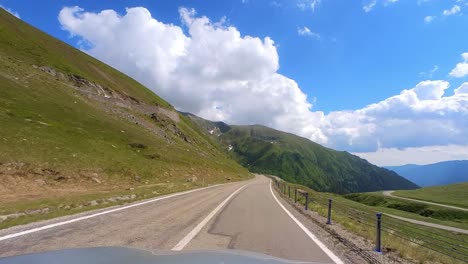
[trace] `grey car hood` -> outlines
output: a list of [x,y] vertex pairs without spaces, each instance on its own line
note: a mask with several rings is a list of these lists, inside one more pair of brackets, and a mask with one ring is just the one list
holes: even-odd
[[61,263],[72,264],[152,264],[156,263],[171,264],[265,264],[267,263],[280,264],[313,263],[311,262],[301,262],[281,259],[262,254],[244,251],[234,250],[215,250],[193,251],[157,251],[153,252],[137,249],[121,247],[98,247],[96,248],[87,248],[69,249],[37,253],[10,257],[0,258],[0,264],[24,264],[28,263],[47,264]]

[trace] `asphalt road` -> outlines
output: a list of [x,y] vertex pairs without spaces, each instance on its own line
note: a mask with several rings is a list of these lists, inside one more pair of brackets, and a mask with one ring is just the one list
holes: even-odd
[[421,203],[439,206],[442,207],[453,209],[465,211],[468,211],[468,209],[454,206],[437,203],[420,200],[408,198],[404,197],[396,196],[392,194],[395,191],[383,191],[383,195],[395,198],[411,201]]
[[167,198],[111,212],[89,213],[80,219],[83,215],[57,220],[53,220],[0,231],[0,257],[67,248],[104,246],[123,246],[154,250],[219,249],[237,249],[258,252],[286,259],[325,263],[341,262],[305,228],[293,219],[281,205],[270,189],[270,179],[258,175],[254,180],[218,186]]
[[421,225],[449,231],[458,233],[467,234],[468,236],[468,230],[463,229],[449,226],[432,223],[418,220],[402,217],[390,214],[385,213],[385,215],[404,221],[412,223]]

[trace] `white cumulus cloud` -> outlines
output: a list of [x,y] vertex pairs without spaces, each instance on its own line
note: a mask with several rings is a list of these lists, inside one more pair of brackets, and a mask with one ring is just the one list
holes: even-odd
[[356,152],[373,152],[381,149],[419,147],[442,145],[468,145],[468,100],[466,83],[456,89],[454,94],[446,94],[449,84],[445,81],[423,81],[399,94],[357,110],[336,111],[326,114],[320,111],[313,111],[311,103],[295,81],[279,73],[279,56],[274,42],[270,37],[261,38],[243,35],[236,27],[224,25],[223,21],[215,22],[204,16],[197,16],[194,9],[180,8],[181,26],[162,22],[153,17],[147,9],[142,7],[128,8],[125,15],[121,15],[112,10],[105,10],[98,13],[86,12],[78,7],[64,7],[59,14],[59,20],[63,28],[80,41],[88,42],[85,51],[138,80],[170,102],[180,110],[190,112],[212,120],[220,120],[234,124],[261,124],[306,137],[321,144],[338,149]]
[[427,23],[431,23],[435,18],[435,16],[427,16],[425,17],[424,18],[424,22]]
[[461,54],[463,61],[457,64],[454,69],[453,68],[449,74],[450,76],[460,78],[465,76],[468,75],[468,52]]
[[446,16],[449,16],[454,15],[460,12],[461,10],[460,6],[458,5],[454,5],[452,8],[444,10],[442,14]]
[[368,12],[372,11],[375,6],[376,6],[377,2],[377,0],[372,0],[363,6],[363,10],[366,12]]
[[304,11],[306,10],[310,10],[313,12],[314,12],[316,8],[320,5],[321,1],[322,0],[298,0],[297,5],[300,9]]

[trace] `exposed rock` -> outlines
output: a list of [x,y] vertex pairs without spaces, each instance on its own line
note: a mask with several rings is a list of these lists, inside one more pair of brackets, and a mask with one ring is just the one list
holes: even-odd
[[112,202],[122,201],[131,200],[135,199],[137,196],[138,195],[132,194],[130,195],[117,196],[109,198],[108,197],[107,201]]
[[28,216],[29,215],[44,214],[49,212],[51,210],[48,208],[41,208],[43,209],[28,210],[25,212]]
[[38,179],[34,180],[35,183],[41,186],[43,186],[47,184],[47,182],[43,179]]
[[45,168],[47,169],[42,169],[42,171],[44,174],[51,175],[58,175],[59,173],[59,172],[52,169],[51,169]]
[[199,179],[195,176],[193,176],[189,178],[188,177],[187,182],[195,182]]
[[67,179],[67,177],[63,176],[57,176],[59,177],[55,177],[54,180],[57,181],[62,181]]
[[95,200],[93,200],[88,203],[90,206],[96,206],[100,204]]
[[96,177],[92,177],[91,179],[95,182],[99,184],[103,183],[102,182],[101,180]]

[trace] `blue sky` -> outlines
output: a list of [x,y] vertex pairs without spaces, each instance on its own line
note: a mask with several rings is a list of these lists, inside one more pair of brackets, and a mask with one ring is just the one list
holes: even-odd
[[[465,109],[465,100],[449,97],[468,80],[468,75],[460,74],[456,77],[450,73],[458,63],[463,63],[462,54],[468,51],[468,0],[373,0],[367,1],[307,0],[163,1],[17,1],[1,0],[0,4],[18,14],[25,21],[123,71],[162,95],[181,110],[189,110],[208,118],[218,119],[232,123],[260,123],[301,135],[328,146],[357,153],[381,165],[393,165],[406,162],[389,159],[388,154],[376,154],[395,150],[402,157],[413,156],[416,149],[426,157],[413,163],[424,163],[453,158],[431,154],[435,148],[450,148],[460,154],[455,158],[468,156],[465,150],[468,140],[449,131],[464,129],[467,125],[463,118],[468,116],[458,114],[450,123],[452,127],[444,132],[444,140],[423,140],[414,133],[401,135],[396,132],[390,141],[382,131],[398,131],[402,126],[388,125],[397,119],[399,123],[417,121],[428,126],[423,131],[445,126],[438,117],[427,117],[441,110],[441,105],[427,107],[424,116],[413,110],[429,104],[419,97],[418,105],[407,105],[407,117],[398,119],[392,116],[400,110],[395,103],[385,115],[365,107],[372,104],[391,105],[387,99],[400,94],[404,89],[415,89],[420,82],[440,80],[447,83],[426,83],[418,90],[444,91],[437,100],[443,103],[449,117],[461,111],[452,109],[454,104]],[[269,92],[274,94],[284,92],[291,102],[280,109],[271,106],[271,111],[258,112],[250,106],[244,113],[245,104],[231,98],[231,93],[219,94],[231,89],[226,80],[218,83],[219,89],[210,88],[210,84],[224,76],[220,74],[211,80],[197,79],[190,75],[179,75],[188,80],[195,80],[204,92],[213,93],[210,106],[203,102],[204,98],[197,104],[180,97],[190,92],[166,85],[161,79],[168,77],[161,72],[149,77],[152,72],[133,71],[132,65],[160,65],[179,62],[158,54],[135,61],[114,56],[143,48],[139,45],[146,40],[137,34],[140,43],[130,43],[116,53],[105,53],[113,45],[95,35],[97,31],[106,27],[101,11],[111,9],[123,22],[127,16],[127,7],[142,7],[151,13],[150,19],[161,23],[172,30],[171,25],[183,31],[179,43],[195,43],[196,37],[189,32],[197,27],[191,22],[206,16],[210,21],[209,27],[227,30],[231,27],[240,34],[238,41],[245,41],[247,35],[257,39],[265,45],[245,44],[251,48],[258,48],[261,53],[250,56],[259,59],[240,67],[256,65],[261,69],[265,66],[265,78],[252,81],[252,77],[236,71],[238,85],[249,83],[243,93],[253,93],[276,77],[275,83],[286,82]],[[214,59],[189,47],[186,52],[194,52],[199,60],[211,61],[224,56],[221,51]],[[59,14],[64,7],[80,6],[80,10],[71,11],[59,20]],[[181,6],[188,12],[193,8],[195,13],[190,15],[189,22],[182,19]],[[111,27],[113,36],[118,37],[126,28]],[[148,42],[158,45],[165,38],[148,38]],[[99,20],[92,20],[80,15],[86,12],[97,16]],[[176,67],[167,71],[174,75],[181,72],[183,67]],[[266,38],[271,39],[275,50],[271,53]],[[149,57],[159,61],[154,64],[144,61]],[[104,23],[93,30],[91,23]],[[232,50],[243,55],[242,47]],[[202,37],[218,38],[208,34],[209,29]],[[434,135],[442,134],[442,128],[434,131]],[[275,64],[275,57],[279,57],[279,69]],[[293,104],[300,105],[297,110],[291,110]],[[273,97],[267,106],[277,103]],[[163,47],[175,46],[175,41]],[[193,65],[201,69],[207,65]],[[399,98],[399,104],[408,100]],[[298,122],[297,114],[303,118]],[[314,126],[307,123],[321,123]]]
[[[88,11],[98,12],[104,9],[113,9],[122,14],[126,7],[143,6],[149,9],[153,16],[166,23],[181,24],[178,11],[179,6],[195,8],[199,14],[204,15],[215,21],[225,16],[228,22],[238,28],[242,34],[261,37],[270,36],[279,47],[280,63],[279,72],[297,81],[303,91],[316,99],[313,109],[327,112],[345,109],[356,109],[398,93],[405,88],[409,88],[419,81],[428,78],[421,72],[429,72],[436,64],[438,68],[431,78],[446,78],[455,63],[459,61],[460,54],[466,51],[468,44],[468,16],[461,13],[451,16],[442,16],[443,10],[450,9],[457,1],[437,0],[421,2],[407,0],[385,6],[383,2],[377,4],[371,12],[364,12],[363,6],[370,1],[321,1],[314,10],[299,8],[298,2],[286,0],[282,1],[260,0],[208,1],[42,1],[2,1],[1,4],[18,12],[23,20],[76,47],[77,42],[69,38],[69,33],[61,29],[57,16],[62,7],[78,5]],[[305,27],[320,35],[320,39],[315,37],[298,35],[297,31],[298,27]],[[424,21],[425,16],[438,16],[431,24]],[[462,80],[453,80],[452,89],[460,84]],[[468,12],[468,6],[463,8]]]

